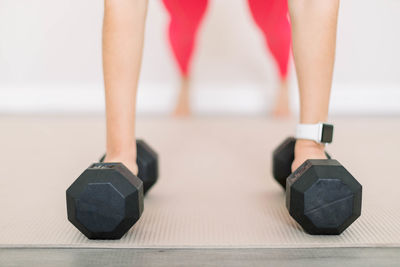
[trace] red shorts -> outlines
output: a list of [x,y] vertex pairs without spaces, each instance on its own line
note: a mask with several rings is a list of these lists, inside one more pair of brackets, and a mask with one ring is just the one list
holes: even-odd
[[[289,58],[291,45],[291,29],[288,14],[288,5],[287,0],[248,0],[249,9],[256,24],[264,35],[267,46],[274,58],[278,67],[281,78],[283,79],[287,78]],[[195,45],[197,32],[208,5],[208,0],[162,0],[170,14],[169,35],[169,39],[171,47],[183,76],[188,76],[192,56]]]

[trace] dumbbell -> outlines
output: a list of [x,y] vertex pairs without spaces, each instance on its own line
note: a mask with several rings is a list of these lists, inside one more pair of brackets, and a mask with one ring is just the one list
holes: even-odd
[[89,239],[120,239],[139,219],[143,211],[143,195],[156,183],[158,176],[158,155],[142,140],[137,140],[137,163],[139,171],[137,177],[127,168],[121,163],[103,163],[104,155],[99,163],[94,163],[79,176],[66,191],[67,213],[70,222]]
[[291,166],[294,159],[294,150],[296,139],[292,137],[288,137],[273,151],[273,158],[272,169],[274,178],[286,191],[286,206],[290,214],[298,224],[299,223],[306,232],[313,235],[339,235],[358,218],[361,214],[362,186],[338,161],[333,159],[325,152],[328,159],[311,159],[307,160],[292,173]]

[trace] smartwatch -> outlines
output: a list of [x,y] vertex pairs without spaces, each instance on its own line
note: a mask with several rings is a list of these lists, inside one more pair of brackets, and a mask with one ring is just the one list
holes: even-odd
[[333,130],[334,126],[332,124],[322,123],[318,123],[316,124],[298,124],[297,127],[296,132],[296,136],[295,134],[296,139],[301,139],[312,140],[319,143],[327,144],[332,142],[333,136]]

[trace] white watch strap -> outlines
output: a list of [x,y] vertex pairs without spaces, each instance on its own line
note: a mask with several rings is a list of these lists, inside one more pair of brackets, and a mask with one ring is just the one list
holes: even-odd
[[303,139],[312,140],[317,142],[321,142],[322,129],[323,125],[322,123],[318,123],[316,124],[298,124],[296,130],[296,139]]

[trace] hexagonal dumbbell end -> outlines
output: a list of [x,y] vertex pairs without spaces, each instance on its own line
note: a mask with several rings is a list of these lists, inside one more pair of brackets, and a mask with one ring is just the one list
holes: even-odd
[[151,187],[155,184],[158,178],[158,156],[156,152],[147,144],[142,140],[137,139],[137,163],[139,171],[137,176],[143,181],[144,189],[144,194],[146,194]]
[[134,175],[121,163],[95,163],[85,170],[66,191],[68,220],[86,236],[91,239],[120,239],[139,219],[143,210],[143,184],[141,180]]
[[362,186],[338,161],[330,159],[324,160],[308,160],[302,164],[299,168],[288,177],[286,189],[286,205],[291,216],[302,226],[304,230],[310,234],[340,234],[360,216],[361,212]]

